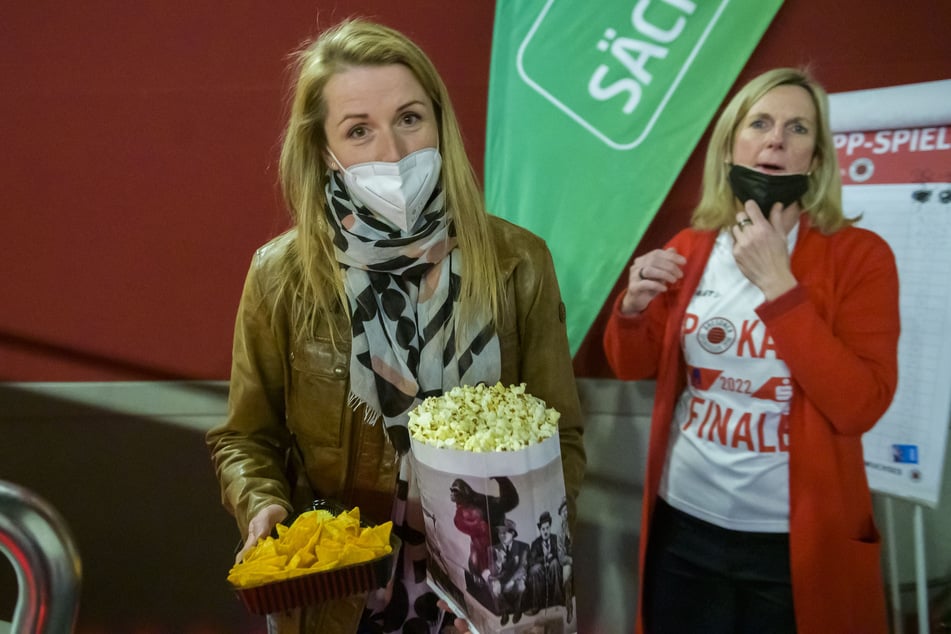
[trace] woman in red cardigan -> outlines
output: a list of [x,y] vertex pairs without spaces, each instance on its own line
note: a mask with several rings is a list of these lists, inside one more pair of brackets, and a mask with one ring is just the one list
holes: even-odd
[[657,633],[883,633],[888,631],[877,534],[860,439],[887,410],[897,385],[898,279],[892,251],[878,235],[854,226],[841,209],[841,186],[824,90],[799,69],[774,69],[754,79],[730,101],[716,124],[706,158],[702,198],[689,227],[665,247],[633,260],[626,289],[617,299],[603,340],[608,359],[619,379],[656,378],[641,535],[638,631]]

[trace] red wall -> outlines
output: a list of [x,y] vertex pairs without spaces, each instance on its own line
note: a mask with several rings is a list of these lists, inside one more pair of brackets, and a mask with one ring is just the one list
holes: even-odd
[[[254,248],[287,226],[275,183],[275,162],[286,90],[285,55],[318,27],[355,14],[372,16],[410,34],[433,57],[452,93],[475,165],[481,171],[494,2],[416,0],[412,3],[387,0],[269,3],[252,1],[171,3],[152,1],[63,3],[40,0],[7,6],[0,27],[0,141],[5,163],[0,175],[3,242],[0,255],[0,380],[67,381],[191,378],[224,379],[228,375],[233,316],[246,268]],[[951,78],[951,4],[944,0],[869,3],[865,0],[787,0],[740,78],[740,82],[772,66],[809,64],[831,92]],[[703,142],[691,158],[638,250],[655,247],[686,223],[697,193]],[[600,320],[575,359],[579,375],[607,376],[599,344]]]
[[79,3],[40,1],[6,3],[0,28],[0,139],[5,165],[0,172],[0,204],[3,238],[0,252],[0,380],[57,381],[194,378],[223,379],[229,374],[232,322],[246,268],[253,250],[288,224],[275,183],[275,163],[286,95],[285,55],[318,28],[355,14],[372,16],[409,34],[431,55],[450,85],[473,157],[482,157],[490,44],[494,7],[493,2],[454,2],[452,12],[442,0],[415,0],[412,7],[390,0],[342,2],[188,2],[91,0]]

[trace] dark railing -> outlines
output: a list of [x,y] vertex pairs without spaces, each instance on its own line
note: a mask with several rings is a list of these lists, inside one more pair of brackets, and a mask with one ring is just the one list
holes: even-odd
[[7,556],[16,572],[19,588],[18,598],[13,615],[11,634],[68,634],[73,632],[78,610],[81,579],[80,557],[65,522],[49,504],[33,493],[19,486],[0,480],[0,550]]

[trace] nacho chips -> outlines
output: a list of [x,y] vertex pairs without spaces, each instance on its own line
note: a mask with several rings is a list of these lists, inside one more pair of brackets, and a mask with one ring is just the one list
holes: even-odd
[[372,560],[391,553],[390,536],[392,521],[372,527],[361,527],[359,507],[335,516],[327,510],[314,510],[303,513],[289,526],[278,524],[276,528],[277,538],[270,536],[261,539],[229,573],[228,580],[236,588],[245,588],[288,579],[302,575],[331,570]]

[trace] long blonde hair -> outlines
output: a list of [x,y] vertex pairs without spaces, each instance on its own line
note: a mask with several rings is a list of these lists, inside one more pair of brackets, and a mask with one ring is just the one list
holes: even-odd
[[330,321],[332,338],[339,336],[337,321],[328,317],[348,304],[330,237],[326,215],[325,187],[329,178],[325,153],[327,142],[324,125],[327,111],[323,90],[331,77],[354,66],[380,66],[400,63],[410,69],[434,104],[443,161],[442,180],[447,212],[453,220],[463,264],[460,317],[466,324],[478,313],[488,310],[491,318],[497,322],[500,308],[501,278],[488,219],[473,169],[465,152],[463,139],[445,86],[431,61],[419,47],[399,32],[382,25],[359,19],[349,19],[331,28],[293,55],[297,78],[280,156],[279,175],[284,197],[294,222],[296,234],[288,245],[275,290],[289,302],[291,322],[306,336],[315,333],[322,320]]
[[736,201],[728,180],[728,172],[737,128],[757,101],[774,88],[784,85],[801,86],[811,97],[817,114],[817,124],[813,166],[809,176],[809,187],[801,202],[805,213],[809,215],[813,224],[824,233],[832,233],[855,222],[859,218],[845,218],[842,207],[841,186],[838,163],[829,121],[828,97],[824,89],[804,70],[789,68],[777,68],[759,75],[740,89],[727,105],[715,124],[705,159],[701,201],[694,211],[691,222],[692,226],[699,229],[720,229],[735,223]]

